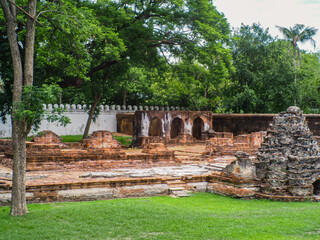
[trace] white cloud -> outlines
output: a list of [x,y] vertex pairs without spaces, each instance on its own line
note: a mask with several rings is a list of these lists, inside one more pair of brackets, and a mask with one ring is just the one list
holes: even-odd
[[[264,28],[269,28],[272,35],[282,37],[275,25],[286,27],[291,27],[298,23],[313,27],[320,29],[320,0],[240,0],[213,0],[213,4],[217,7],[217,10],[224,13],[229,22],[232,27],[239,27],[243,23],[247,25],[250,25],[255,22],[260,22]],[[310,51],[315,51],[311,44],[305,44],[300,47]],[[320,50],[320,32],[314,37],[317,43],[317,50]]]

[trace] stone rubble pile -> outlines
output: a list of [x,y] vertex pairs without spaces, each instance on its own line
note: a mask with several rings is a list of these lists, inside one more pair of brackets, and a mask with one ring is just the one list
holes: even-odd
[[314,191],[313,183],[319,178],[320,172],[320,157],[319,148],[316,140],[315,140],[306,123],[302,112],[298,107],[292,106],[285,111],[277,115],[274,119],[260,147],[257,154],[256,171],[256,178],[260,183],[262,193],[269,195],[283,195],[307,197],[312,195]]

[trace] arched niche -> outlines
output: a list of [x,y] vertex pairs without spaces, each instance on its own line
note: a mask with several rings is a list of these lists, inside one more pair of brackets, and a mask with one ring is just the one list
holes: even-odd
[[149,130],[149,136],[162,136],[162,124],[161,120],[157,117],[155,117],[151,120]]
[[202,133],[204,130],[204,121],[199,117],[198,117],[194,119],[192,129],[192,136],[196,139],[201,140],[202,138]]
[[313,183],[313,194],[316,195],[320,195],[320,180],[319,179],[317,180]]
[[170,134],[171,139],[175,138],[181,133],[183,133],[184,129],[184,124],[181,118],[177,117],[176,118],[175,117],[171,123],[171,127]]

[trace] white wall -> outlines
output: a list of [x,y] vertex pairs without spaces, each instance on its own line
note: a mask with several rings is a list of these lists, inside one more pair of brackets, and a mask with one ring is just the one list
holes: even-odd
[[[55,105],[53,106],[49,104],[44,106],[45,109],[50,110],[54,107],[56,108],[59,107],[65,109],[65,115],[69,117],[72,122],[65,127],[61,126],[57,122],[51,123],[45,120],[41,121],[40,129],[36,132],[32,131],[29,135],[34,135],[38,132],[45,130],[50,130],[59,135],[78,135],[83,134],[86,124],[88,116],[87,111],[85,105],[59,105],[61,106]],[[164,107],[130,106],[119,106],[111,105],[113,106],[105,105],[106,106],[100,105],[100,114],[96,120],[96,122],[92,122],[91,125],[89,134],[94,131],[101,130],[107,130],[113,132],[117,132],[117,126],[116,115],[119,113],[127,113],[134,112],[137,110],[179,110],[179,108],[171,107]],[[4,125],[0,120],[0,138],[4,138],[11,137],[11,119],[8,115],[7,121]]]
[[[69,112],[64,115],[69,117],[72,122],[65,127],[61,126],[58,122],[51,123],[45,120],[41,124],[39,131],[46,130],[50,130],[59,135],[78,135],[83,134],[86,124],[89,115],[85,112]],[[89,134],[97,130],[107,130],[112,132],[116,132],[117,130],[116,114],[119,112],[115,111],[111,111],[109,112],[102,112],[98,117],[95,122],[91,122],[90,130]],[[34,131],[31,135],[35,135]]]

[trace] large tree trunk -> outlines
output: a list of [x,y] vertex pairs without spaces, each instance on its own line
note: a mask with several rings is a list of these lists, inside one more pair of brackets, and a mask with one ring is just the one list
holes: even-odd
[[[34,58],[34,53],[35,33],[35,19],[28,17],[27,20],[27,27],[25,43],[25,52],[24,73],[24,86],[33,84],[33,78]],[[28,10],[29,14],[35,18],[36,16],[36,6],[37,0],[29,0],[28,3]]]
[[295,69],[296,67],[296,62],[297,50],[295,45],[293,45],[293,63]]
[[196,111],[200,111],[200,109],[197,104],[194,98],[192,97],[190,97],[193,103],[196,110]]
[[128,91],[124,90],[123,97],[123,105],[126,106],[127,104],[127,92]]
[[297,48],[298,52],[298,68],[302,67],[301,66],[301,52],[299,48]]
[[[13,154],[13,170],[11,215],[23,215],[28,213],[26,202],[25,176],[26,170],[26,138],[28,133],[25,119],[18,119],[16,115],[17,111],[19,111],[19,104],[21,101],[22,91],[24,85],[29,85],[33,83],[33,63],[35,26],[34,19],[29,17],[27,21],[26,40],[24,45],[25,49],[25,70],[23,75],[22,60],[19,50],[18,41],[16,33],[16,7],[11,3],[9,4],[7,0],[0,0],[1,5],[6,19],[7,34],[10,47],[14,73],[13,92],[12,107],[13,105],[12,118],[12,132]],[[31,16],[35,16],[36,12],[36,0],[28,0],[28,11]],[[14,3],[14,0],[10,1]]]
[[83,140],[84,139],[88,137],[91,124],[95,110],[95,109],[97,106],[101,97],[101,95],[95,97],[95,101],[91,106],[90,111],[89,109],[89,114],[85,129],[83,136]]
[[22,121],[12,120],[12,126],[13,156],[13,176],[12,185],[11,212],[10,214],[14,216],[19,215],[23,215],[28,213],[26,202],[26,190],[25,183],[26,161],[26,135],[23,130],[24,128],[24,124]]

